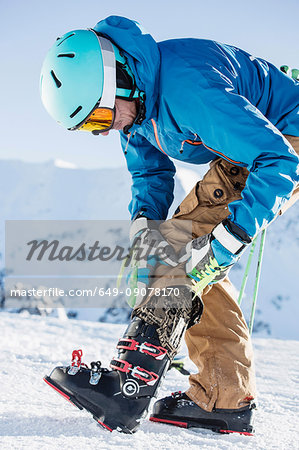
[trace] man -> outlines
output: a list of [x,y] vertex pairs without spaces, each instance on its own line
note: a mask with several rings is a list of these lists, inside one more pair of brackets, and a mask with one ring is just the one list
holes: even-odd
[[[144,296],[139,288],[131,302],[134,307],[131,323],[118,344],[119,358],[111,360],[110,371],[93,362],[91,370],[81,366],[81,353],[75,352],[71,367],[57,368],[44,380],[77,406],[88,410],[105,428],[129,433],[135,431],[180,344],[184,332],[190,356],[200,371],[190,377],[190,389],[185,393],[177,393],[156,402],[151,419],[179,426],[208,428],[220,432],[237,432],[252,434],[255,391],[255,384],[251,345],[247,326],[234,298],[227,273],[256,234],[265,227],[295,199],[298,174],[299,132],[299,84],[282,73],[271,64],[234,47],[206,40],[180,39],[157,43],[136,22],[121,17],[111,16],[97,24],[93,30],[75,30],[58,39],[48,54],[42,69],[41,94],[45,107],[54,118],[69,130],[85,130],[97,134],[109,135],[110,130],[118,130],[132,180],[132,200],[129,207],[132,219],[131,238],[133,253],[142,248],[148,250],[132,269],[130,280],[131,286],[158,288]],[[175,168],[170,158],[197,164],[210,163],[210,169],[177,209],[172,219],[165,221],[173,196]]]

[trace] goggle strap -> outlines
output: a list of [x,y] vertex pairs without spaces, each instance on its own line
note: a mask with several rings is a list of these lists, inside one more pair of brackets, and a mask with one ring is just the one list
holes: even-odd
[[138,98],[139,96],[138,90],[136,89],[133,96],[131,96],[132,91],[131,89],[117,88],[116,91],[116,97],[120,97],[125,99],[129,99],[129,98],[133,99],[134,98]]

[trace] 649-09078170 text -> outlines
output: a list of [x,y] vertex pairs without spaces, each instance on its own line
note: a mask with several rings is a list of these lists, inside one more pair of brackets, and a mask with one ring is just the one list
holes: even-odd
[[157,288],[133,288],[128,287],[124,289],[114,288],[100,288],[96,287],[93,289],[71,289],[67,290],[54,287],[49,288],[39,289],[35,288],[29,289],[10,289],[10,297],[34,297],[39,298],[47,296],[50,297],[81,297],[110,296],[115,297],[119,295],[124,295],[128,296],[135,295],[146,295],[153,294],[161,297],[166,297],[170,295],[179,296],[179,290],[177,287]]

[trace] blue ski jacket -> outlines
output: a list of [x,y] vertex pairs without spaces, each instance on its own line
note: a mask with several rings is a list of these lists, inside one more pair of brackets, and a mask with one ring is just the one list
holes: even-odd
[[95,30],[110,38],[124,50],[135,77],[138,88],[146,94],[146,116],[141,125],[133,124],[129,137],[120,131],[122,146],[126,151],[127,166],[132,176],[132,198],[129,208],[132,218],[141,210],[150,219],[165,220],[173,198],[175,168],[171,158],[195,164],[207,163],[220,156],[236,165],[246,167],[250,172],[240,200],[229,203],[230,219],[252,237],[275,217],[281,207],[289,198],[294,187],[298,182],[298,156],[283,134],[299,136],[299,83],[291,79],[265,60],[253,56],[235,47],[208,40],[198,39],[177,39],[157,42],[137,23],[124,17],[112,16],[96,24]]

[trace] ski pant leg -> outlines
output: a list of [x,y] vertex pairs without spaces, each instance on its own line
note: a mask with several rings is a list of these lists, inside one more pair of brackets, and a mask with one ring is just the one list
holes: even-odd
[[227,276],[223,281],[218,282],[206,293],[202,297],[204,308],[200,323],[187,330],[185,337],[190,359],[195,363],[199,371],[189,377],[190,387],[185,393],[204,410],[211,411],[213,407],[227,409],[236,409],[244,406],[255,397],[256,393],[252,346],[248,328],[236,300],[236,294]]
[[[236,294],[228,278],[221,282],[207,287],[202,294],[204,308],[200,323],[187,330],[185,337],[190,357],[198,368],[199,372],[190,376],[190,387],[186,394],[201,407],[210,412],[213,407],[228,409],[233,409],[245,406],[251,398],[255,396],[255,376],[253,364],[253,351],[247,326],[242,313],[236,301]],[[194,202],[183,202],[175,216],[179,219],[191,219],[193,224],[193,236],[197,237],[211,232],[214,227],[229,215],[228,204],[240,198],[249,172],[245,169],[235,166],[221,159],[212,162],[210,169],[202,181],[198,183],[192,195],[196,194],[197,204],[193,210]],[[188,207],[188,203],[191,207],[191,212]]]

